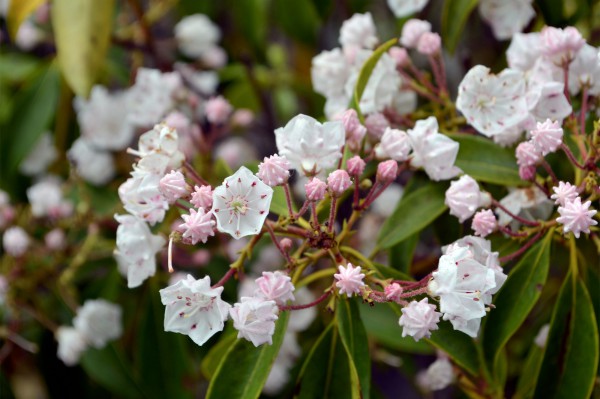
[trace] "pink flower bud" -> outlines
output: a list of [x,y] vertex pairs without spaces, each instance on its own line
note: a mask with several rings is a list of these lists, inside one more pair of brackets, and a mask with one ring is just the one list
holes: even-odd
[[354,177],[359,177],[363,173],[366,166],[366,165],[365,161],[361,159],[358,155],[356,155],[348,160],[347,163],[347,169],[349,174]]
[[598,221],[593,220],[593,216],[598,212],[595,210],[590,210],[591,201],[582,202],[579,196],[572,201],[566,202],[564,206],[558,206],[558,212],[561,216],[556,219],[557,222],[563,224],[563,233],[573,232],[575,238],[579,238],[581,232],[589,234],[590,232],[590,226],[598,225]]
[[285,251],[287,252],[288,251],[292,248],[293,243],[291,239],[286,237],[287,238],[282,238],[279,243],[281,248]]
[[213,199],[213,192],[211,186],[205,185],[203,186],[195,186],[194,191],[191,195],[191,199],[190,201],[195,207],[200,208],[209,209],[212,207]]
[[358,150],[365,135],[367,131],[366,127],[361,124],[358,118],[356,111],[353,109],[348,109],[341,114],[340,120],[343,122],[346,134],[347,144],[352,150]]
[[339,289],[340,295],[346,294],[348,298],[354,294],[359,294],[361,289],[365,285],[364,281],[365,274],[361,273],[361,267],[359,266],[354,267],[351,263],[348,263],[346,267],[339,265],[338,267],[339,273],[334,274],[335,281],[337,279],[336,285]]
[[56,251],[60,250],[64,248],[66,243],[66,239],[64,231],[59,228],[55,228],[49,232],[44,236],[44,241],[46,246],[49,250]]
[[313,177],[309,182],[305,184],[305,188],[306,196],[307,200],[312,201],[318,201],[323,199],[326,191],[327,185],[317,177]]
[[404,291],[401,285],[397,283],[393,283],[385,287],[384,292],[387,300],[392,301],[398,301],[400,298],[400,296],[403,292]]
[[486,210],[481,210],[474,215],[472,222],[472,229],[474,230],[475,234],[481,237],[485,237],[490,234],[495,230],[497,225],[496,218],[493,212],[489,209],[484,209]]
[[531,131],[531,140],[537,151],[542,153],[543,157],[549,153],[555,152],[562,143],[563,135],[563,129],[557,121],[553,122],[548,118],[545,122],[537,122],[536,128]]
[[392,160],[388,160],[378,164],[376,177],[378,181],[384,183],[388,183],[395,180],[397,176],[398,172],[398,165],[396,161]]
[[528,141],[527,142],[523,142],[518,145],[515,152],[516,153],[517,163],[520,166],[534,166],[539,162],[541,158],[541,154],[537,149],[532,142]]
[[402,47],[392,47],[388,52],[391,57],[395,61],[397,66],[400,67],[407,66],[410,61],[410,59],[408,53],[406,49]]
[[255,117],[253,112],[248,109],[238,109],[233,113],[232,118],[232,124],[236,126],[243,127],[247,127],[253,122]]
[[272,187],[282,185],[288,181],[289,175],[289,170],[291,166],[289,162],[285,157],[276,154],[269,157],[265,157],[263,161],[259,166],[259,170],[257,175],[263,182]]
[[225,51],[221,48],[216,46],[212,46],[212,47],[202,54],[201,58],[204,63],[207,67],[215,69],[224,66],[227,62],[227,55]]
[[430,32],[426,32],[421,35],[418,41],[417,46],[417,51],[423,54],[428,55],[433,55],[439,53],[441,48],[441,36],[437,33]]
[[568,27],[564,29],[547,26],[542,29],[540,36],[541,51],[543,55],[551,60],[558,65],[572,61],[583,46],[585,42],[580,32],[574,27]]
[[8,229],[4,232],[3,239],[3,247],[5,252],[10,255],[14,257],[19,257],[25,254],[30,244],[30,239],[26,232],[20,227],[16,226]]
[[188,195],[188,186],[182,173],[178,171],[171,171],[171,172],[162,177],[159,183],[159,190],[165,197],[169,203],[173,203],[180,198]]
[[226,122],[233,109],[229,102],[221,96],[220,96],[209,99],[206,103],[205,108],[206,118],[210,123],[215,124],[221,124]]
[[382,113],[374,113],[367,116],[365,120],[365,124],[369,134],[373,139],[379,140],[382,136],[384,132],[389,126],[389,122]]
[[536,167],[534,166],[520,166],[519,169],[519,174],[520,178],[526,181],[533,181],[535,177],[536,173]]
[[413,48],[417,46],[418,41],[423,34],[431,31],[431,25],[429,22],[417,19],[410,19],[403,26],[401,35],[400,39],[400,43],[404,46],[408,48]]
[[333,196],[338,197],[342,195],[352,184],[351,178],[348,173],[344,170],[339,169],[330,173],[327,179],[328,187],[331,192]]
[[211,257],[211,253],[209,250],[205,249],[201,249],[196,251],[192,254],[192,259],[194,263],[194,265],[198,266],[202,266],[207,265],[210,261]]
[[295,288],[291,282],[291,278],[284,273],[277,271],[275,272],[263,272],[261,277],[256,279],[256,283],[258,288],[256,292],[256,296],[263,299],[275,301],[278,305],[284,305],[289,300],[295,300],[293,293]]

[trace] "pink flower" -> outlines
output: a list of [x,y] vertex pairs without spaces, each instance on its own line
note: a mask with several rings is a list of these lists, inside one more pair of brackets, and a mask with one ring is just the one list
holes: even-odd
[[385,184],[391,182],[395,180],[398,174],[398,163],[394,160],[390,160],[379,163],[377,168],[376,179],[381,182]]
[[566,202],[564,206],[558,207],[558,211],[561,216],[556,219],[558,223],[563,224],[563,229],[564,233],[572,231],[576,238],[579,238],[581,232],[588,233],[590,232],[589,227],[598,224],[594,219],[593,221],[592,216],[596,214],[597,210],[588,210],[591,204],[591,200],[581,204],[581,197],[577,197],[572,201]]
[[347,263],[347,267],[340,265],[338,267],[339,273],[334,274],[334,278],[337,280],[336,285],[339,289],[339,294],[346,294],[349,298],[353,294],[359,294],[361,288],[365,285],[363,281],[365,275],[361,271],[361,267],[359,266],[354,267],[351,263]]
[[195,207],[200,208],[209,209],[212,207],[213,199],[213,192],[211,186],[205,185],[200,187],[196,186],[194,187],[194,191],[191,195],[191,199],[190,201]]
[[289,170],[291,166],[287,159],[283,155],[282,157],[276,154],[269,157],[265,157],[263,161],[259,166],[259,170],[257,176],[265,183],[272,187],[282,185],[287,182],[290,174]]
[[427,32],[431,32],[431,24],[427,21],[416,19],[410,19],[403,26],[400,38],[400,43],[404,46],[408,48],[412,48],[416,47],[419,40],[422,35]]
[[327,184],[322,181],[317,177],[313,177],[309,182],[305,184],[305,188],[306,196],[309,201],[319,201],[323,199],[325,195]]
[[184,223],[179,225],[179,229],[183,230],[183,239],[189,238],[193,246],[199,241],[206,243],[208,237],[214,235],[214,228],[215,222],[212,218],[212,212],[206,213],[203,208],[199,208],[197,212],[191,207],[189,215],[182,215]]
[[523,142],[518,145],[515,152],[517,160],[517,164],[520,166],[534,166],[539,162],[541,158],[541,154],[535,146],[531,141],[526,141],[528,142]]
[[221,96],[220,96],[209,99],[206,103],[205,108],[206,118],[210,123],[215,124],[221,124],[226,122],[233,109],[229,102]]
[[366,164],[364,160],[357,155],[347,160],[347,170],[350,175],[356,178],[357,177],[361,176],[364,171]]
[[169,203],[173,203],[180,198],[188,195],[188,191],[189,187],[187,184],[183,175],[180,171],[174,171],[174,170],[161,178],[159,184],[159,190],[165,197]]
[[410,62],[410,59],[408,53],[406,49],[401,47],[392,47],[388,52],[390,56],[396,63],[397,67],[402,67],[406,65]]
[[548,119],[543,122],[537,122],[537,125],[535,129],[531,131],[531,140],[536,149],[544,156],[549,153],[555,152],[562,143],[563,135],[563,130],[558,122]]
[[566,203],[574,201],[578,196],[577,187],[567,182],[566,183],[561,181],[557,187],[553,187],[554,194],[550,198],[555,200],[555,204],[558,204],[564,207]]
[[413,337],[417,341],[425,337],[429,338],[431,335],[431,331],[438,329],[438,323],[442,314],[436,311],[435,312],[436,306],[428,303],[428,298],[423,298],[420,302],[413,301],[407,306],[402,309],[402,315],[399,320],[399,325],[403,327],[402,337],[409,335]]
[[49,232],[44,236],[44,241],[47,248],[51,250],[56,251],[60,250],[64,248],[66,243],[66,237],[64,231],[59,228],[55,228]]
[[327,179],[328,187],[332,194],[337,197],[341,196],[352,184],[352,181],[349,175],[346,171],[342,169],[338,169],[330,173]]
[[388,127],[384,132],[379,143],[375,148],[375,153],[378,159],[384,159],[389,158],[399,162],[407,160],[411,149],[410,141],[408,135],[403,130],[393,129]]
[[389,122],[386,118],[382,113],[372,113],[366,117],[365,122],[366,127],[370,136],[376,139],[380,139],[386,129],[390,126]]
[[536,175],[536,170],[537,170],[536,166],[531,165],[533,166],[520,166],[519,169],[519,174],[520,178],[526,181],[533,181]]
[[358,148],[367,131],[366,127],[361,124],[357,114],[356,110],[352,109],[347,109],[341,116],[341,121],[343,122],[346,134],[346,138],[353,146]]
[[430,32],[426,32],[422,34],[417,43],[417,51],[422,54],[427,55],[433,55],[439,53],[441,48],[441,38],[438,33]]
[[293,293],[295,289],[289,276],[284,273],[279,271],[273,272],[263,272],[261,277],[256,279],[257,289],[255,295],[266,300],[270,300],[274,301],[279,305],[284,305],[289,300],[294,301],[295,299]]
[[387,300],[392,301],[398,301],[400,298],[400,296],[403,292],[404,291],[401,285],[397,283],[393,283],[385,287],[384,292]]
[[272,339],[275,329],[275,322],[278,318],[277,314],[278,310],[275,301],[266,301],[262,299],[253,297],[241,297],[241,303],[236,303],[229,311],[234,324],[234,328],[238,330],[238,338],[244,338],[250,341],[257,347],[265,343],[272,344]]
[[497,225],[495,216],[493,212],[489,209],[485,209],[478,212],[474,215],[472,222],[472,229],[474,230],[475,234],[481,237],[485,237],[490,234],[495,230]]
[[575,56],[583,46],[585,42],[580,33],[575,27],[568,27],[564,29],[547,26],[541,30],[541,51],[544,56],[558,65],[565,63],[571,62]]

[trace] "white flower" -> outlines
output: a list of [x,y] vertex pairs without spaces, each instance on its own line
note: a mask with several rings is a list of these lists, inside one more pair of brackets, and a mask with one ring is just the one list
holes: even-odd
[[77,310],[77,315],[73,320],[73,324],[75,328],[92,347],[99,348],[104,347],[108,341],[114,340],[120,337],[122,333],[122,326],[121,322],[122,312],[121,307],[102,299],[87,300],[82,307]]
[[539,32],[534,32],[530,33],[516,33],[513,37],[509,46],[506,52],[508,66],[513,69],[519,70],[524,72],[532,68],[541,55],[540,47],[541,45]]
[[156,124],[153,129],[148,131],[141,135],[138,144],[138,151],[130,150],[130,152],[141,157],[141,159],[137,166],[142,169],[161,175],[161,177],[168,171],[179,168],[184,160],[184,154],[179,150],[178,139],[178,134],[176,130],[164,124]]
[[483,19],[491,25],[495,37],[500,40],[510,39],[514,34],[522,31],[528,24],[535,15],[535,11],[531,4],[532,0],[481,0],[479,3],[479,11]]
[[17,257],[24,255],[26,251],[29,246],[31,241],[25,230],[18,226],[13,226],[8,229],[4,232],[3,239],[3,248],[6,253],[12,256]]
[[560,181],[558,186],[553,187],[554,194],[551,195],[551,199],[555,200],[555,204],[560,204],[558,205],[564,206],[567,202],[571,202],[578,197],[577,186],[572,185],[571,183],[567,182]]
[[128,212],[137,217],[144,220],[152,225],[162,221],[169,206],[168,201],[160,191],[158,187],[162,176],[138,170],[131,174],[135,176],[130,178],[119,187],[118,193],[124,207]]
[[442,314],[435,311],[435,305],[428,303],[428,298],[427,297],[419,301],[412,301],[402,309],[402,315],[399,320],[399,324],[403,327],[402,337],[411,336],[417,341],[425,337],[430,338],[432,330],[437,330],[439,320]]
[[166,307],[164,321],[164,330],[188,335],[198,345],[202,345],[216,333],[223,330],[231,305],[223,301],[220,297],[224,287],[211,288],[209,275],[196,281],[192,276],[188,274],[187,279],[178,281],[176,284],[160,290],[161,300]]
[[121,270],[127,276],[129,289],[139,286],[147,278],[154,275],[156,270],[156,263],[155,254],[162,249],[165,244],[165,239],[160,236],[152,234],[146,223],[142,220],[134,216],[128,215],[115,215],[115,219],[120,223],[117,231],[115,256],[119,264]]
[[241,167],[235,174],[225,179],[222,185],[213,190],[213,211],[217,220],[217,229],[222,232],[228,233],[236,239],[249,235],[253,235],[259,233],[269,212],[270,205],[273,194],[273,189],[264,183],[245,167]]
[[98,149],[87,139],[82,137],[76,140],[68,152],[68,156],[76,171],[79,176],[88,182],[95,185],[103,185],[107,183],[114,177],[115,173],[114,161],[112,156],[109,152]]
[[50,176],[38,182],[27,189],[27,196],[31,206],[31,212],[34,217],[57,217],[66,216],[70,214],[72,210],[72,204],[70,201],[63,199],[63,195],[61,185],[61,181],[57,178]]
[[[537,218],[544,220],[548,218],[553,208],[553,203],[547,198],[546,194],[537,187],[533,186],[528,188],[518,189],[509,189],[510,193],[499,202],[512,213],[520,217],[530,220],[534,220]],[[510,223],[513,230],[517,230],[519,225],[518,221],[513,222],[513,218],[498,207],[495,212],[498,216],[498,224],[504,226]]]
[[588,95],[596,96],[600,95],[600,54],[599,49],[588,44],[585,44],[578,53],[574,60],[569,66],[569,90],[572,95],[577,95],[584,86],[588,86]]
[[459,148],[459,144],[448,137],[438,132],[438,125],[436,117],[430,117],[425,120],[420,120],[416,122],[415,127],[407,132],[413,150],[411,162],[411,165],[415,167],[423,167],[430,179],[437,181],[442,180],[446,180],[456,176],[461,170],[454,165]]
[[276,302],[253,297],[241,297],[241,303],[236,303],[229,311],[234,324],[234,328],[238,330],[238,338],[243,338],[249,340],[257,347],[265,343],[272,344],[272,339],[275,329],[275,322],[278,318],[277,314],[278,310]]
[[349,19],[343,22],[340,32],[339,41],[343,48],[366,49],[373,49],[378,42],[375,25],[372,18],[371,14],[367,12],[364,14],[355,14]]
[[467,175],[463,175],[458,180],[451,182],[450,187],[445,194],[445,203],[450,209],[450,213],[458,218],[460,223],[471,217],[480,206],[488,206],[491,202],[491,198],[488,193],[480,191],[477,183],[474,179]]
[[528,109],[525,94],[525,87],[523,74],[519,71],[508,69],[503,70],[499,75],[493,75],[488,68],[478,64],[470,70],[459,85],[458,96],[456,103],[457,109],[463,113],[469,123],[484,135],[490,137],[500,133],[513,126],[517,125],[526,119],[528,115]]
[[105,86],[96,85],[92,89],[88,100],[78,96],[74,101],[74,105],[77,112],[77,117],[81,130],[81,135],[85,138],[96,148],[106,150],[121,150],[127,147],[133,138],[135,132],[134,127],[128,117],[130,110],[130,103],[127,92],[121,92],[109,93]]
[[206,15],[200,14],[194,14],[185,17],[178,22],[174,29],[175,35],[180,51],[187,56],[191,58],[200,58],[213,48],[220,39],[221,34],[219,29]]
[[76,328],[71,327],[61,326],[56,331],[55,335],[58,345],[57,355],[60,360],[62,360],[65,365],[72,366],[77,365],[82,354],[88,347],[86,340]]
[[283,272],[277,271],[273,272],[263,272],[261,277],[256,279],[257,289],[254,296],[261,298],[274,301],[279,305],[284,305],[289,300],[294,301],[294,296],[293,292],[295,288],[291,282],[291,278]]
[[130,88],[129,98],[131,106],[129,118],[134,125],[145,126],[151,126],[160,120],[175,106],[174,95],[177,90],[182,87],[182,83],[180,75],[176,72],[162,73],[157,69],[139,68],[137,72],[135,85]]
[[443,389],[450,385],[455,379],[454,373],[451,362],[446,358],[438,358],[435,362],[430,365],[426,371],[424,380],[426,385],[429,389],[434,391]]
[[19,171],[23,174],[29,176],[33,176],[41,174],[46,171],[47,167],[56,160],[58,154],[53,142],[53,138],[49,131],[40,136],[31,150],[19,166]]
[[315,92],[319,93],[328,98],[343,95],[345,83],[350,73],[350,66],[340,48],[334,48],[333,50],[327,51],[323,51],[312,59],[311,72],[312,85]]
[[389,7],[397,18],[402,18],[421,11],[427,4],[430,0],[387,0],[388,7]]
[[289,121],[286,126],[275,130],[276,142],[279,154],[286,157],[294,168],[305,172],[318,173],[334,167],[342,155],[341,149],[345,141],[345,132],[343,123],[339,121],[320,123],[316,120],[308,116],[300,114]]
[[374,200],[369,209],[378,216],[382,218],[387,218],[391,216],[396,208],[396,206],[402,197],[403,195],[404,189],[401,185],[397,184],[391,184]]
[[45,36],[45,32],[36,25],[33,21],[26,19],[20,25],[17,32],[15,39],[15,43],[21,50],[25,51],[29,51],[33,49],[44,40]]

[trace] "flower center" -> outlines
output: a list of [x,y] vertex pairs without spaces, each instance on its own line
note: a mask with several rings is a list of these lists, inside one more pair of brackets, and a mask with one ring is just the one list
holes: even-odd
[[235,196],[231,201],[229,205],[230,208],[232,208],[233,212],[240,214],[245,215],[248,209],[248,203],[243,197]]

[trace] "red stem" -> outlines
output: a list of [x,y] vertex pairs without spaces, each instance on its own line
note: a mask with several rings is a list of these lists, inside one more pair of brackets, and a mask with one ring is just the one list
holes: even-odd
[[223,286],[237,271],[237,269],[235,268],[230,268],[220,280],[210,288],[217,288]]
[[279,251],[290,265],[292,264],[292,261],[288,253],[284,250],[283,249],[280,244],[276,237],[272,227],[268,220],[265,224],[265,225],[274,244]]
[[335,219],[337,201],[337,197],[333,196],[331,201],[330,212],[328,222],[328,231],[330,234],[333,230],[333,227]]
[[331,290],[327,290],[326,292],[314,301],[307,304],[301,305],[297,305],[281,306],[278,308],[282,311],[285,311],[300,310],[312,307],[317,305],[322,302],[331,294]]
[[193,180],[197,183],[201,185],[208,185],[210,184],[199,175],[197,173],[194,169],[193,167],[188,161],[184,161],[183,165],[190,174]]
[[284,192],[285,192],[286,202],[288,210],[290,217],[294,218],[294,213],[292,205],[291,196],[289,186],[290,185],[286,182],[283,186]]
[[543,231],[541,230],[524,245],[516,251],[513,253],[500,258],[498,259],[502,263],[507,262],[521,255],[522,254],[541,238]]
[[523,218],[516,215],[510,211],[500,203],[494,199],[492,199],[492,205],[499,208],[516,220],[523,224],[534,227],[539,226],[538,222],[528,220]]

